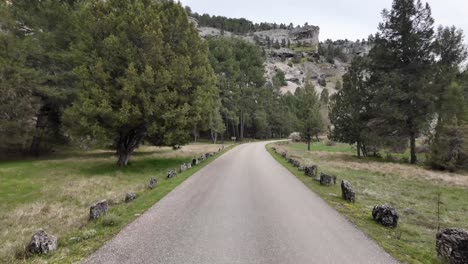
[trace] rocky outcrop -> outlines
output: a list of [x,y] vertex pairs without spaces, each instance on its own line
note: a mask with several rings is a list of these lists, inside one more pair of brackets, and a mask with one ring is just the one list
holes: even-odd
[[155,188],[157,183],[157,179],[154,177],[153,176],[150,180],[148,187],[151,189],[154,189]]
[[348,181],[344,180],[341,182],[342,198],[345,200],[354,203],[355,201],[355,193],[351,185]]
[[449,228],[441,231],[437,233],[436,238],[436,248],[438,256],[446,262],[452,264],[463,264],[468,263],[468,230],[462,229]]
[[109,208],[109,205],[107,200],[101,200],[90,207],[90,220],[95,220],[101,217],[106,214]]
[[28,245],[27,248],[28,253],[33,254],[46,254],[48,253],[56,250],[58,245],[56,236],[51,235],[47,234],[44,230],[40,230],[37,232],[32,236],[31,240]]
[[377,222],[386,227],[397,227],[398,223],[399,216],[396,210],[392,207],[388,205],[378,205],[373,208],[372,213],[373,219]]
[[301,27],[293,29],[289,34],[291,39],[296,43],[300,43],[304,46],[314,47],[318,47],[319,41],[320,28],[317,26],[306,25],[306,26]]

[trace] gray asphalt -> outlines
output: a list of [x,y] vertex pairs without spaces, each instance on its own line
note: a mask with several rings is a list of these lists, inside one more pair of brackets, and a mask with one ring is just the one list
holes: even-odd
[[273,159],[265,149],[266,143],[252,143],[237,146],[192,176],[122,231],[88,259],[84,263],[210,263],[216,264],[233,263],[297,264],[306,263],[354,263],[359,264],[398,263],[385,252],[298,180],[288,171]]

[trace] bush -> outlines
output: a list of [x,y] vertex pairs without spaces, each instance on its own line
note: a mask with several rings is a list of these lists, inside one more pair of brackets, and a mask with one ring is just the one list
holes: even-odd
[[326,144],[326,146],[331,146],[329,147],[336,146],[336,142],[332,141],[328,141],[324,144]]
[[100,219],[100,224],[105,227],[115,226],[121,223],[122,221],[121,217],[120,216],[113,213],[108,213]]

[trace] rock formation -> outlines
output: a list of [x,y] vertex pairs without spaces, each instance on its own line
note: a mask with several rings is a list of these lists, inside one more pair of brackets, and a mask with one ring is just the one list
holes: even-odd
[[351,185],[348,181],[344,180],[341,183],[342,197],[344,200],[355,203],[355,193]]
[[27,248],[28,253],[33,254],[46,254],[57,249],[57,239],[55,236],[47,234],[44,230],[40,230],[34,234],[31,239],[31,240],[28,245]]
[[373,208],[372,213],[373,219],[377,222],[386,227],[395,227],[397,226],[399,217],[397,211],[392,207],[388,205],[378,205]]
[[460,229],[450,228],[441,231],[437,233],[436,238],[436,248],[438,256],[444,261],[451,264],[463,264],[468,263],[468,230]]
[[101,217],[106,214],[109,208],[108,202],[107,200],[103,200],[96,203],[90,207],[90,220],[95,220]]

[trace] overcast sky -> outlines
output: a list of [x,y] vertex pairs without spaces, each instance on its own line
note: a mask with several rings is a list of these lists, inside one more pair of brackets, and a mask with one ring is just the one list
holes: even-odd
[[[291,22],[302,25],[306,22],[312,25],[316,25],[321,28],[320,39],[324,40],[328,38],[335,39],[348,39],[353,40],[365,38],[369,35],[376,32],[378,24],[381,20],[381,11],[385,8],[390,9],[392,0],[181,0],[182,4],[190,6],[194,12],[238,18],[243,17],[255,22],[272,22],[289,24]],[[468,0],[427,0],[431,6],[436,23],[449,26],[453,25],[463,29],[466,36],[468,32]],[[464,42],[468,42],[467,37]]]

